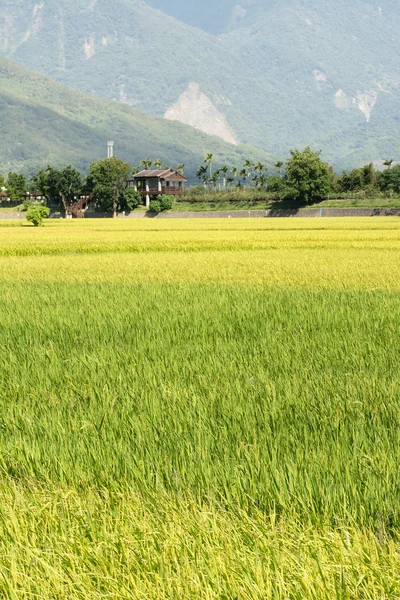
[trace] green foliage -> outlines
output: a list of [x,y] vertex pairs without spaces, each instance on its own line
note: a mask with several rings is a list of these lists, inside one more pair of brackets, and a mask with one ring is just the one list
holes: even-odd
[[[40,34],[32,35],[32,15],[36,10],[37,0],[17,0],[7,0],[0,9],[0,16],[8,29],[3,51],[29,68],[59,79],[62,83],[109,100],[120,99],[128,105],[113,104],[112,114],[130,113],[129,104],[161,117],[174,104],[191,81],[196,82],[225,118],[239,140],[275,153],[284,158],[289,147],[302,147],[310,139],[336,168],[350,168],[389,156],[398,157],[396,142],[400,138],[398,61],[396,42],[400,19],[394,0],[387,0],[380,14],[378,5],[361,0],[310,1],[241,0],[239,8],[235,0],[184,2],[180,0],[149,0],[179,19],[173,20],[138,0],[116,0],[112,3],[89,2],[82,0],[64,0],[61,16],[58,0],[47,0],[39,12]],[[135,146],[142,149],[142,156],[159,156],[168,164],[186,163],[190,174],[193,167],[192,144],[184,144],[184,134],[167,137],[158,132],[155,123],[145,136],[144,115],[138,117],[138,131],[127,140],[126,127],[112,118],[104,120],[99,132],[99,114],[88,120],[88,109],[72,116],[70,102],[53,103],[49,94],[46,100],[53,107],[62,107],[64,127],[52,112],[37,109],[34,87],[30,93],[19,97],[24,106],[47,132],[49,154],[58,152],[56,131],[66,153],[63,165],[73,163],[72,150],[79,147],[85,164],[103,155],[106,138],[118,130],[120,157],[134,163]],[[24,135],[30,146],[19,146],[11,151],[22,162],[33,149],[41,150],[42,140],[27,126]],[[15,86],[16,76],[1,91],[7,114],[15,116],[23,108],[17,105],[10,83]],[[368,124],[363,104],[370,101],[374,103]],[[67,42],[64,54],[60,53],[60,27]],[[174,146],[178,136],[181,142],[179,152]],[[156,133],[162,144],[151,143]],[[204,145],[196,154],[204,157]],[[162,37],[154,35],[155,31],[163,31]],[[157,81],[157,94],[152,83]],[[315,17],[324,14],[322,21]]]
[[174,204],[174,197],[167,195],[160,195],[150,201],[149,210],[151,212],[158,213],[166,211],[171,210]]
[[49,180],[54,181],[55,190],[61,198],[64,208],[66,208],[74,203],[76,197],[81,193],[82,187],[82,180],[79,171],[71,166],[65,168],[60,170],[49,170]]
[[132,211],[143,203],[141,195],[132,187],[127,187],[119,193],[118,200],[118,209],[120,212],[125,211]]
[[23,202],[26,200],[27,188],[27,184],[25,176],[21,174],[10,172],[8,175],[7,181],[5,185],[7,189],[8,196],[10,197],[11,201],[18,202]]
[[159,198],[160,203],[161,211],[164,211],[171,210],[173,206],[174,202],[174,197],[169,195],[161,195]]
[[41,226],[44,218],[48,217],[50,211],[48,207],[40,205],[31,204],[27,209],[27,213],[26,217],[28,221],[32,223],[36,227]]
[[307,204],[323,199],[330,192],[330,177],[328,165],[321,160],[320,156],[321,152],[313,152],[310,147],[306,147],[303,151],[291,150],[291,156],[286,165],[286,181],[289,189],[294,199]]
[[57,169],[71,165],[81,172],[87,171],[90,163],[104,156],[107,139],[115,137],[117,154],[122,160],[138,165],[143,156],[160,156],[165,164],[186,163],[185,172],[189,178],[194,179],[197,165],[207,150],[213,151],[216,165],[231,162],[239,162],[249,155],[255,160],[271,161],[265,152],[247,147],[235,147],[215,137],[211,137],[182,124],[149,115],[123,104],[96,99],[93,95],[85,95],[43,77],[35,73],[31,73],[0,56],[0,112],[3,124],[3,133],[0,139],[0,157],[1,163],[16,171],[29,175],[43,169],[44,165],[50,164]]
[[400,166],[396,166],[389,169],[380,174],[379,183],[380,189],[384,192],[391,194],[396,193],[394,194],[400,195]]
[[95,200],[101,210],[106,211],[112,210],[115,216],[117,211],[118,205],[127,201],[134,202],[138,199],[136,195],[129,194],[120,200],[120,195],[127,189],[127,183],[131,170],[130,164],[119,159],[113,156],[113,158],[96,161],[90,165],[87,183],[88,189],[93,192]]
[[149,206],[149,211],[153,213],[160,213],[162,209],[161,208],[161,203],[159,199],[157,198],[155,198],[151,200]]

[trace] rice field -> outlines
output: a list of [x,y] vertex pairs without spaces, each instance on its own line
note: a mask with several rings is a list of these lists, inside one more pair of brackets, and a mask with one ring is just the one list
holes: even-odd
[[208,220],[100,220],[49,222],[39,230],[17,221],[0,224],[0,597],[12,600],[178,599],[199,600],[400,600],[400,219],[344,219]]

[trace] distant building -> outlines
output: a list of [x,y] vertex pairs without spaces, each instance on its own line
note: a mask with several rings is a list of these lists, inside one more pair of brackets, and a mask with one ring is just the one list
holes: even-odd
[[[45,199],[42,193],[38,191],[31,191],[26,193],[26,199],[31,201],[35,203],[41,202]],[[11,199],[7,191],[0,191],[0,204],[3,202],[11,202]],[[15,200],[14,203],[22,203],[22,199],[18,199],[20,200]]]
[[162,195],[181,195],[185,193],[187,180],[185,176],[178,172],[171,169],[165,170],[144,170],[136,174],[128,181],[128,185],[134,187],[145,199],[146,207],[149,206],[151,197]]

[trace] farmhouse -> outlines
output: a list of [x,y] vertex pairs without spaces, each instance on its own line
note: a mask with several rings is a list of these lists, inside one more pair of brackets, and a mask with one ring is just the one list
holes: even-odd
[[179,195],[185,193],[187,180],[186,177],[179,172],[171,169],[165,170],[144,170],[136,174],[128,181],[128,185],[134,187],[145,199],[147,208],[149,206],[151,197],[162,195]]

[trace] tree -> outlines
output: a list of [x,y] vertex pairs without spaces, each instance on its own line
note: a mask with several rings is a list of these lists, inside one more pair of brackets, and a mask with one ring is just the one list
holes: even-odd
[[82,189],[82,180],[79,172],[71,166],[65,168],[56,172],[58,179],[55,186],[61,200],[66,213],[67,214],[81,193]]
[[182,163],[178,165],[177,170],[179,173],[183,174],[185,167],[185,165],[186,164]]
[[281,178],[282,176],[282,169],[284,165],[283,161],[279,161],[274,164],[275,169],[276,168],[279,169],[280,173]]
[[306,147],[303,151],[291,150],[291,156],[287,162],[286,171],[286,177],[288,186],[293,190],[294,199],[304,203],[311,203],[322,199],[330,192],[330,183],[329,166],[321,160],[320,155],[322,153],[312,151],[310,147]]
[[216,185],[220,180],[220,174],[219,170],[218,170],[214,172],[212,176],[209,180],[212,183],[215,189]]
[[27,185],[26,178],[22,175],[16,173],[10,172],[7,179],[6,186],[8,195],[12,201],[19,202],[23,202],[26,200],[27,190]]
[[267,177],[263,174],[265,173],[261,173],[258,178],[258,184],[259,188],[263,189],[266,187],[267,181]]
[[362,175],[363,185],[364,187],[374,185],[376,182],[376,171],[375,171],[373,163],[369,163],[362,168]]
[[253,171],[253,165],[251,161],[247,159],[246,159],[244,163],[243,168],[241,172],[242,174],[246,171],[248,171],[246,175],[246,178],[251,178]]
[[206,163],[207,166],[209,170],[209,176],[211,180],[213,175],[212,169],[213,159],[214,158],[213,154],[209,153],[205,155],[205,157],[203,162]]
[[199,180],[203,182],[205,188],[208,181],[207,171],[207,167],[203,165],[201,166],[200,166],[196,174]]
[[31,188],[40,192],[48,200],[52,202],[57,202],[61,201],[67,217],[70,213],[74,205],[82,192],[82,180],[79,171],[71,166],[58,170],[48,166],[45,171],[41,171],[31,178]]
[[390,169],[394,161],[393,159],[388,159],[384,161],[383,164],[385,166],[389,169]]
[[27,220],[32,223],[36,227],[42,226],[43,219],[49,215],[50,211],[48,207],[40,205],[30,205],[27,211]]
[[400,165],[389,169],[380,174],[379,183],[380,188],[383,192],[387,192],[391,194],[400,194]]
[[152,164],[154,164],[154,165],[157,169],[161,169],[162,165],[163,165],[163,161],[159,158],[155,160]]
[[138,193],[134,187],[127,187],[121,191],[118,198],[118,211],[125,211],[130,212],[137,208],[142,202],[142,198],[139,192]]
[[44,198],[48,201],[55,203],[60,201],[59,188],[60,171],[48,166],[46,170],[42,170],[32,177],[30,187],[32,191],[39,191]]
[[220,170],[220,173],[222,173],[223,181],[223,185],[225,189],[227,186],[227,180],[228,166],[224,165]]
[[129,163],[124,162],[120,159],[115,157],[108,159],[103,159],[92,163],[89,170],[88,181],[88,187],[93,193],[96,201],[101,205],[104,210],[112,209],[114,219],[117,215],[117,211],[121,193],[125,192],[131,169]]
[[239,175],[245,182],[248,177],[248,174],[246,168],[243,168],[239,173]]
[[141,167],[146,170],[147,170],[148,168],[149,170],[153,163],[153,161],[147,158],[140,161],[140,167]]

